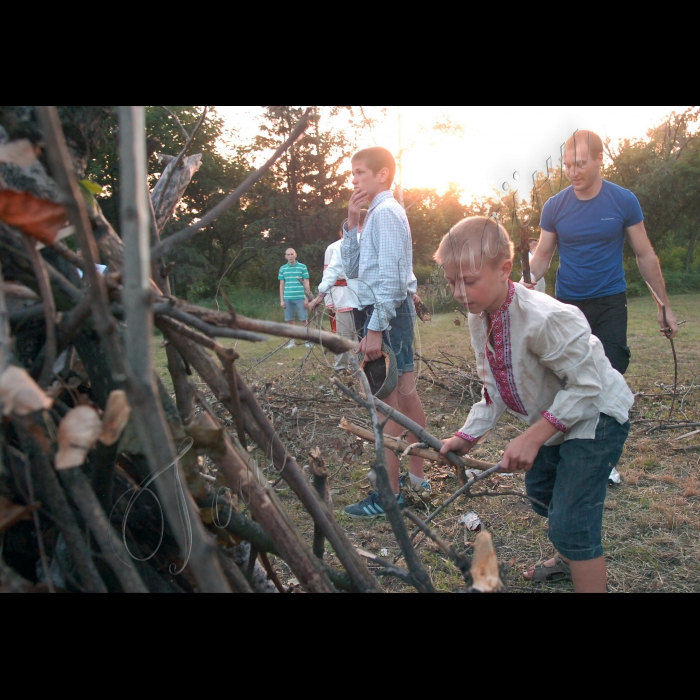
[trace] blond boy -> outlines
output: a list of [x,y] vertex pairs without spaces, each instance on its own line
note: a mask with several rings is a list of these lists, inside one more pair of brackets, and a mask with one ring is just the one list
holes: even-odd
[[621,374],[612,368],[597,337],[593,336],[581,310],[511,282],[513,246],[504,228],[492,220],[481,216],[462,220],[444,237],[434,257],[443,268],[456,300],[468,309],[471,338],[483,384],[482,400],[473,406],[463,427],[443,443],[442,455],[451,450],[466,455],[479,438],[491,430],[508,407],[529,426],[506,446],[501,462],[503,472],[524,471],[527,494],[545,505],[532,504],[534,511],[549,519],[549,538],[557,550],[555,557],[534,567],[524,574],[527,580],[552,580],[571,577],[576,592],[604,592],[606,588],[606,569],[601,540],[602,512],[610,471],[620,457],[629,429],[628,414],[634,399]]

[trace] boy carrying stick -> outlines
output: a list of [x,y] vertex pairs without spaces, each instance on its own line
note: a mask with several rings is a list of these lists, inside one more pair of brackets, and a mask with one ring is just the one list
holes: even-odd
[[443,267],[455,299],[469,311],[469,326],[479,372],[484,382],[481,401],[473,406],[463,427],[443,443],[441,455],[451,451],[466,455],[480,437],[493,428],[507,407],[519,415],[530,426],[507,445],[500,464],[503,471],[525,470],[526,493],[547,506],[532,505],[536,513],[549,519],[548,537],[558,552],[553,558],[533,567],[523,575],[528,580],[542,581],[571,578],[576,592],[605,592],[607,575],[601,540],[602,515],[609,474],[621,455],[629,429],[628,415],[634,398],[621,374],[613,369],[598,338],[592,335],[581,310],[534,292],[508,279],[512,269],[513,244],[504,228],[495,221],[481,216],[461,220],[443,239],[434,257]]

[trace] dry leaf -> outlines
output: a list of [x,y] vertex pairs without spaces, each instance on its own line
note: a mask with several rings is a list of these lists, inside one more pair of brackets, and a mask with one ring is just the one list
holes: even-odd
[[37,159],[37,148],[29,139],[20,139],[4,144],[0,145],[0,162],[11,163],[23,168],[29,168]]
[[94,408],[82,404],[70,410],[61,421],[58,428],[58,443],[59,447],[55,461],[55,469],[66,469],[80,466],[84,461],[88,451],[94,446],[102,430],[102,421]]
[[103,418],[103,428],[99,440],[106,445],[112,445],[118,440],[129,419],[131,409],[127,399],[126,394],[123,390],[114,390],[109,395]]
[[2,415],[6,416],[14,413],[19,416],[27,415],[35,411],[50,408],[53,400],[38,386],[25,369],[14,365],[9,365],[0,377],[0,404],[2,404]]
[[16,282],[4,281],[3,286],[5,297],[29,300],[39,300],[39,295],[27,286]]
[[27,192],[6,189],[0,191],[0,219],[17,228],[24,233],[40,241],[46,245],[50,245],[54,243],[60,230],[66,225],[68,217],[64,206],[35,196]]

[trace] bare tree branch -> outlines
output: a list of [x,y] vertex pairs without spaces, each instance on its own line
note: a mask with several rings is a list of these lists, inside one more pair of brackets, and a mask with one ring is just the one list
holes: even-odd
[[287,140],[279,147],[266,163],[253,173],[248,176],[237,188],[196,223],[184,229],[169,236],[163,241],[155,246],[151,252],[152,258],[159,258],[167,254],[177,245],[192,237],[200,230],[208,225],[231,207],[242,196],[251,189],[256,182],[263,176],[276,161],[301,135],[307,127],[311,110],[309,106],[295,126]]
[[35,241],[26,236],[22,236],[25,244],[25,248],[32,264],[43,302],[44,315],[45,319],[46,339],[44,350],[43,364],[38,383],[42,388],[46,388],[50,383],[52,375],[52,370],[57,354],[56,327],[56,307],[46,267],[43,258],[35,246]]
[[189,135],[177,116],[174,112],[167,107],[161,105],[161,108],[165,110],[174,120],[176,124],[181,131],[184,136],[185,140],[189,140]]
[[137,415],[136,427],[152,470],[160,470],[172,466],[176,483],[167,478],[156,481],[164,501],[163,506],[176,535],[186,561],[190,556],[192,569],[202,589],[211,592],[231,592],[220,566],[212,537],[204,528],[191,494],[180,485],[178,458],[154,386],[152,334],[144,331],[153,327],[151,300],[148,209],[146,181],[145,131],[143,107],[119,107],[120,135],[120,158],[123,184],[121,192],[121,216],[125,246],[124,294],[127,325],[126,351],[134,375],[129,382],[129,397],[132,409]]

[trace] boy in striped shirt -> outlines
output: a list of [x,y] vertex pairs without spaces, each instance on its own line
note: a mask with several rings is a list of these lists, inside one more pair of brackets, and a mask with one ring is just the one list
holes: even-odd
[[[297,317],[301,322],[303,326],[307,326],[306,292],[310,294],[309,275],[306,265],[297,261],[296,251],[292,248],[288,248],[285,253],[287,263],[280,267],[278,278],[280,282],[280,304],[284,311],[284,318],[287,323],[294,325],[295,312]],[[291,338],[285,347],[290,348],[295,347],[295,341]],[[306,347],[312,347],[307,340]]]

